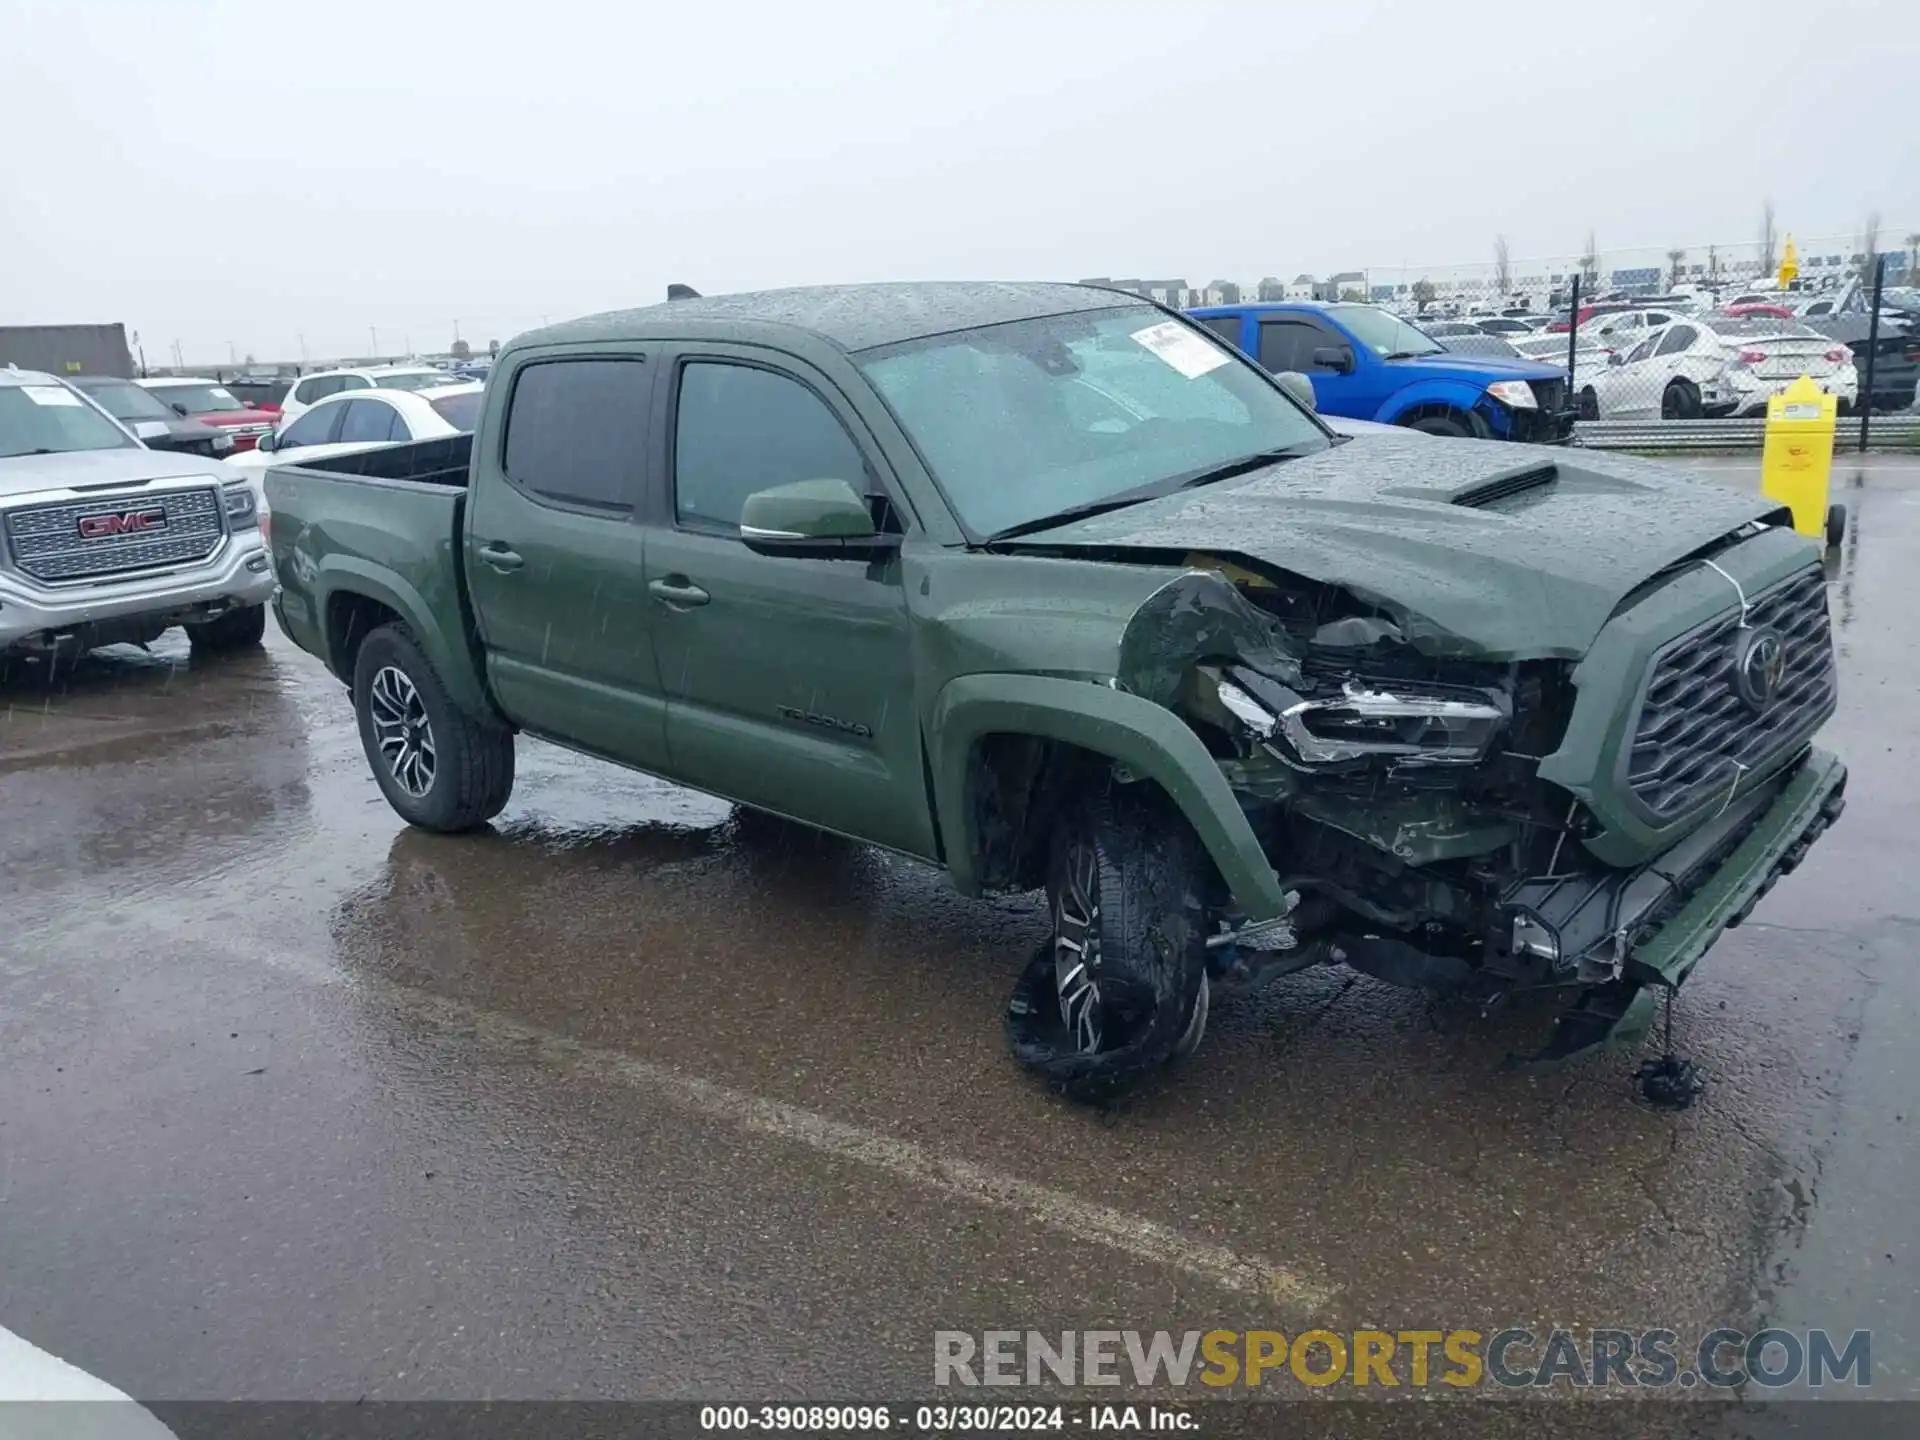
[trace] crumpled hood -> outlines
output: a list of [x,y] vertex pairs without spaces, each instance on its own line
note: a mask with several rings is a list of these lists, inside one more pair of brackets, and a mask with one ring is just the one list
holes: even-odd
[[186,476],[206,478],[212,484],[238,478],[221,459],[130,447],[122,449],[82,451],[0,458],[0,497],[64,488],[127,485]]
[[[1004,543],[1004,549],[1153,551],[1159,560],[1198,552],[1286,570],[1308,579],[1341,586],[1394,615],[1411,641],[1429,653],[1504,659],[1582,656],[1618,604],[1638,585],[1673,563],[1780,506],[1677,469],[1629,457],[1409,435],[1372,437],[1228,481],[1165,497]],[[1554,480],[1476,505],[1454,503],[1498,477],[1551,466]]]

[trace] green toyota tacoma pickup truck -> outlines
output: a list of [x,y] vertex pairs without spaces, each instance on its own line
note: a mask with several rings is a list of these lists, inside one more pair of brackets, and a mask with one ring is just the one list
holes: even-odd
[[518,731],[943,866],[963,893],[1046,888],[1052,935],[1015,978],[1004,1022],[1015,1057],[1078,1099],[1112,1096],[1200,1042],[1211,999],[1322,962],[1491,1003],[1512,990],[1563,987],[1569,1002],[1536,1060],[1642,1038],[1654,1007],[1841,812],[1845,766],[1810,742],[1837,699],[1820,557],[1775,504],[1638,460],[1402,435],[1337,436],[1261,368],[1181,316],[1119,291],[1068,285],[932,284],[823,288],[681,300],[530,332],[500,354],[475,434],[268,471],[278,622],[350,688],[372,773],[407,822],[443,832],[481,826],[508,801]]

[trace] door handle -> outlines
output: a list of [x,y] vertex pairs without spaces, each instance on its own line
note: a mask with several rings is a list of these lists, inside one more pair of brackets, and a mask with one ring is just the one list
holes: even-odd
[[520,569],[524,563],[523,558],[516,552],[498,542],[493,542],[481,548],[478,553],[482,561],[498,572],[509,573]]
[[649,582],[648,591],[657,599],[673,608],[682,608],[703,605],[710,600],[709,593],[682,575],[674,575]]

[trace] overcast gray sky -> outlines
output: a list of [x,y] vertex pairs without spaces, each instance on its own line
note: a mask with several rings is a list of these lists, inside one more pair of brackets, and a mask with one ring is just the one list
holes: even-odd
[[1795,236],[1852,234],[1878,210],[1884,249],[1920,226],[1920,5],[1589,0],[1577,5],[1316,1],[1312,4],[870,0],[600,0],[0,0],[0,323],[124,320],[159,364],[177,339],[190,360],[295,358],[357,351],[444,347],[456,324],[477,345],[552,318],[656,300],[673,279],[710,291],[826,281],[1154,274],[1193,280],[1485,260],[1502,232],[1517,258],[1578,253],[1591,226],[1601,250],[1752,241],[1765,195]]

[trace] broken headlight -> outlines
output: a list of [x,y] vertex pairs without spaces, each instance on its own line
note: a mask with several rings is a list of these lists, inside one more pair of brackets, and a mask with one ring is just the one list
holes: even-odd
[[1509,707],[1499,691],[1382,679],[1350,678],[1333,694],[1303,696],[1238,665],[1218,681],[1219,702],[1270,746],[1284,747],[1284,757],[1306,766],[1339,764],[1382,756],[1409,764],[1475,764],[1484,758],[1509,719]]

